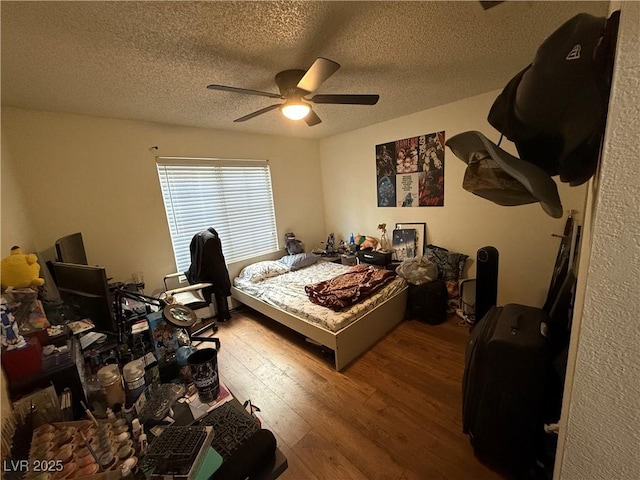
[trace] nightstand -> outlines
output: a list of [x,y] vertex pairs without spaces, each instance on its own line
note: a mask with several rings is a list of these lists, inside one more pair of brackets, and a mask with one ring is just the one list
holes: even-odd
[[318,261],[323,262],[338,263],[342,263],[341,256],[342,255],[324,255],[319,257]]

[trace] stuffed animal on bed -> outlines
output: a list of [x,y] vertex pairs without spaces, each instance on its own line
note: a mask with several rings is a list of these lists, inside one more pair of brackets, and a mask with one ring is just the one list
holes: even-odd
[[367,236],[359,234],[355,236],[355,242],[361,249],[365,249],[370,248],[375,250],[377,248],[378,242],[374,237]]
[[292,255],[305,252],[305,248],[303,243],[299,240],[297,240],[293,232],[285,233],[284,239],[285,247],[289,255]]
[[10,286],[16,288],[39,287],[44,284],[44,279],[39,278],[40,266],[37,261],[37,256],[34,254],[24,254],[18,245],[11,248],[10,255],[2,259],[0,263],[0,268],[1,284],[3,289]]

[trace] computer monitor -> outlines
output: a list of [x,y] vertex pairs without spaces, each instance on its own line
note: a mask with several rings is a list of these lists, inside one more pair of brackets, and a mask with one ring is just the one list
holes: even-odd
[[80,232],[68,235],[57,240],[55,243],[57,261],[67,263],[86,265],[88,264],[82,237],[82,234]]
[[106,271],[103,267],[57,262],[52,263],[56,283],[62,301],[73,308],[79,319],[90,318],[98,331],[117,334],[118,330],[113,311],[113,302],[107,281]]

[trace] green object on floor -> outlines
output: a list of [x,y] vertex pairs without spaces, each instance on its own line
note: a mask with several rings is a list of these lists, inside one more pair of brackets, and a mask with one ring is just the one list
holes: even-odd
[[222,465],[223,459],[213,448],[209,447],[207,451],[206,455],[196,476],[194,480],[208,480],[220,467]]

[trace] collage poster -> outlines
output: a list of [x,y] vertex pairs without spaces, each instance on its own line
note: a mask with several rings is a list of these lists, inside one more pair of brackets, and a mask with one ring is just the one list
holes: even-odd
[[376,145],[376,161],[377,195],[378,207],[411,207],[444,206],[444,153],[445,131],[417,136],[383,144]]

